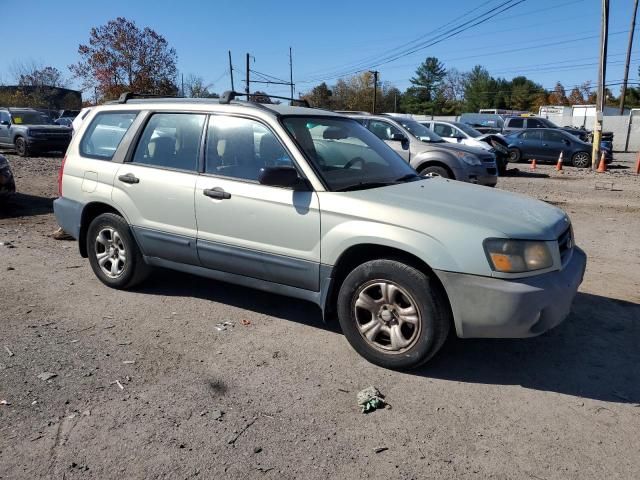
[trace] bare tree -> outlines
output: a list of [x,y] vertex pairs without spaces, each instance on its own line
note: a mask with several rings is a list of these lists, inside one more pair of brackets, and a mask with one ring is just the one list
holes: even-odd
[[67,83],[62,74],[57,68],[50,66],[45,66],[40,63],[33,60],[19,62],[14,62],[11,68],[14,78],[16,84],[22,86],[45,87],[66,87]]
[[208,90],[213,87],[213,84],[206,84],[203,78],[199,76],[193,74],[189,74],[184,81],[184,89],[183,96],[190,98],[210,98],[213,96],[218,96]]

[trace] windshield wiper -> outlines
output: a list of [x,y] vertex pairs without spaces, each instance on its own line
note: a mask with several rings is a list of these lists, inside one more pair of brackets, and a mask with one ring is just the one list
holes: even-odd
[[421,178],[423,178],[414,173],[409,173],[395,180],[394,183],[402,183],[411,180]]
[[336,190],[337,191],[342,192],[359,190],[382,187],[396,184],[393,182],[360,182],[360,183],[347,186]]

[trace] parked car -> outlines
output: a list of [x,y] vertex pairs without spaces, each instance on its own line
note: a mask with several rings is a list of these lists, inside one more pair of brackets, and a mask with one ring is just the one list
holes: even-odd
[[0,154],[0,198],[3,198],[15,192],[16,189],[14,177],[8,161],[6,157]]
[[53,121],[56,125],[60,125],[68,127],[72,127],[73,122],[73,118],[71,117],[61,117]]
[[415,169],[422,175],[436,175],[451,179],[476,183],[487,186],[495,186],[497,182],[497,166],[494,154],[485,150],[458,145],[452,145],[446,142],[435,133],[411,118],[398,116],[350,114],[349,117],[355,119],[387,144]]
[[459,121],[472,127],[483,134],[491,133],[495,134],[502,133],[504,124],[504,120],[502,116],[498,114],[478,113],[464,113],[460,116]]
[[525,129],[542,128],[560,129],[577,137],[585,142],[589,142],[589,136],[591,132],[583,128],[571,127],[560,127],[548,119],[531,115],[523,116],[511,116],[504,119],[503,133],[505,136]]
[[484,134],[466,124],[461,122],[438,120],[433,120],[429,121],[420,121],[420,123],[433,131],[444,140],[451,143],[461,144],[489,151],[495,155],[499,174],[505,174],[507,167],[509,154],[507,144],[503,137],[498,134]]
[[64,152],[70,142],[72,129],[68,127],[56,125],[45,115],[33,109],[23,108],[0,108],[0,146],[13,147],[20,156],[28,156],[32,153],[39,152],[59,151]]
[[[563,161],[580,168],[585,168],[591,166],[592,144],[585,142],[565,131],[558,129],[550,129],[536,128],[519,131],[505,137],[508,143],[510,155],[509,161],[516,162],[532,159],[539,161],[557,161],[561,151],[563,153]],[[601,145],[607,163],[611,162],[613,158],[612,151]]]
[[[561,209],[528,197],[437,177],[423,178],[379,138],[351,118],[318,109],[234,101],[235,93],[227,92],[218,100],[158,99],[136,100],[126,96],[117,103],[94,108],[73,139],[59,174],[59,197],[53,204],[58,223],[75,238],[99,280],[112,288],[128,288],[143,280],[151,267],[159,266],[315,302],[328,319],[336,312],[347,341],[369,361],[390,368],[411,368],[425,362],[439,350],[452,327],[460,337],[526,337],[538,335],[560,323],[567,316],[584,272],[587,256],[575,245],[569,218]],[[93,138],[102,125],[129,124],[117,136]]]

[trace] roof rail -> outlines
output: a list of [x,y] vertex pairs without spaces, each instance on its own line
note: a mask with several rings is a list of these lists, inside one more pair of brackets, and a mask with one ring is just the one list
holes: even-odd
[[122,104],[126,104],[128,100],[139,98],[141,99],[148,98],[178,98],[175,96],[159,95],[155,94],[141,93],[127,92],[123,92],[116,101],[111,103]]
[[219,102],[221,104],[228,104],[237,97],[242,96],[247,97],[247,101],[254,103],[260,104],[261,103],[251,99],[254,97],[260,97],[265,96],[269,98],[272,98],[284,100],[288,100],[292,102],[297,102],[308,108],[312,108],[309,103],[306,99],[297,99],[290,97],[279,96],[260,93],[249,94],[228,90],[223,93],[220,97]]

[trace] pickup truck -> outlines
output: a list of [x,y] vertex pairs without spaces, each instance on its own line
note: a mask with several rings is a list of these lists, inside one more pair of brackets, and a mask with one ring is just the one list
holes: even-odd
[[53,124],[47,116],[33,109],[27,108],[1,108],[0,113],[0,146],[14,148],[19,155],[24,157],[36,152],[65,151],[70,143],[72,134],[72,128]]

